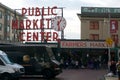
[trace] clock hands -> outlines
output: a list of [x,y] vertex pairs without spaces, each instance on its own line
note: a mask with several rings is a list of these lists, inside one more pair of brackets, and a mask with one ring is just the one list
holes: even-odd
[[66,20],[61,16],[55,16],[57,17],[53,18],[51,22],[52,22],[51,25],[52,28],[57,31],[61,31],[64,30],[64,29],[66,25]]
[[58,32],[60,29],[60,23],[62,20],[61,18],[58,22],[57,20]]

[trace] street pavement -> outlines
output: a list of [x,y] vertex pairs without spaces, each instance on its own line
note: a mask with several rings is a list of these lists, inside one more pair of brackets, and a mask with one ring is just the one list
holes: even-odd
[[70,69],[66,70],[64,70],[62,74],[58,75],[57,78],[62,78],[64,80],[103,80],[104,76],[107,72],[108,71],[103,69],[101,70],[86,69],[77,69],[79,70],[75,69],[68,70]]
[[[57,78],[54,79],[50,79],[53,80],[104,80],[104,75],[107,74],[107,70],[103,69],[98,70],[86,69],[67,69],[63,70],[63,73],[62,73],[55,77]],[[37,79],[39,78],[34,79],[36,78],[32,78],[28,79],[19,79],[22,80],[46,80],[42,78]],[[50,80],[49,78],[48,80]]]

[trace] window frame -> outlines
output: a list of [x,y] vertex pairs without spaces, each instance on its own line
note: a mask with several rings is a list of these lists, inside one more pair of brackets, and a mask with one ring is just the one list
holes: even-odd
[[2,29],[2,23],[0,23],[0,32]]
[[115,44],[119,43],[119,39],[118,34],[115,34],[111,35],[112,40],[116,43]]
[[99,30],[99,21],[90,21],[89,27],[90,25],[90,30]]
[[99,40],[99,34],[90,34],[90,40]]
[[0,19],[2,19],[2,11],[0,9]]

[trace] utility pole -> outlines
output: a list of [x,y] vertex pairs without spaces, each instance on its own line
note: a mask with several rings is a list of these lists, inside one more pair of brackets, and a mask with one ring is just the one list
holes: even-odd
[[[15,43],[16,39],[16,35],[15,37],[16,33],[16,31],[17,30],[13,29],[13,40]],[[14,20],[17,20],[16,13],[16,8],[14,11]]]
[[[44,21],[43,12],[41,15],[41,20],[42,18],[41,22],[42,20],[41,24],[42,22],[41,26],[42,25],[41,33],[44,33]],[[46,41],[45,38],[46,40],[45,36],[46,38],[45,34],[43,35],[41,35],[41,43],[47,42]],[[42,40],[43,40],[43,41],[42,42]]]
[[110,68],[111,58],[111,54],[110,51],[111,53],[110,48],[112,46],[113,42],[112,38],[111,40],[110,28],[111,24],[110,26],[110,20],[111,16],[109,12],[108,14],[108,39],[107,37],[106,41],[108,48],[108,69],[110,72]]
[[[61,33],[61,40],[64,39],[64,30],[62,30]],[[61,15],[63,18],[63,8],[61,8],[62,13]]]

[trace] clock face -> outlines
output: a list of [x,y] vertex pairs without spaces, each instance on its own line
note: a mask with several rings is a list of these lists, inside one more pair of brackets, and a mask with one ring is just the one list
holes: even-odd
[[64,30],[65,26],[66,28],[66,21],[64,17],[60,16],[58,16],[54,17],[51,21],[51,28],[57,31],[61,31]]

